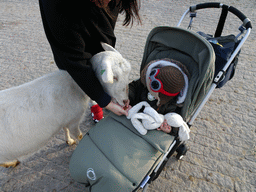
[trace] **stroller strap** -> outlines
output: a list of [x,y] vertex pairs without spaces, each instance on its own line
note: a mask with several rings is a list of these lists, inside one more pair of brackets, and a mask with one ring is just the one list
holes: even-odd
[[224,5],[223,5],[221,14],[218,25],[216,29],[215,35],[214,36],[216,37],[220,37],[222,33],[227,16],[229,7],[230,6]]

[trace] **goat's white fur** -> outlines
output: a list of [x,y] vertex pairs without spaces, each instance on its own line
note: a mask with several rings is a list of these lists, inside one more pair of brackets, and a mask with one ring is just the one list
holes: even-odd
[[[102,44],[102,46],[106,51],[99,54],[98,54],[91,59],[93,69],[101,84],[106,86],[103,86],[106,92],[111,94],[110,95],[122,106],[124,106],[124,101],[129,99],[128,98],[128,89],[129,75],[131,70],[131,66],[130,65],[122,56],[119,52],[109,45],[107,44]],[[101,65],[98,64],[101,63]]]
[[[35,152],[40,148],[54,135],[62,128],[64,128],[67,142],[70,145],[75,143],[76,138],[82,139],[82,134],[79,128],[80,123],[88,106],[88,102],[90,99],[81,89],[66,71],[59,70],[22,85],[8,89],[0,91],[0,165],[5,167],[16,166],[22,156]],[[126,90],[128,83],[128,77],[131,69],[129,64],[113,47],[103,44],[105,51],[97,54],[90,60],[97,76],[108,94],[113,97],[121,104],[123,101],[128,99],[128,95]],[[109,71],[107,76],[101,76],[103,70]],[[70,137],[69,131],[75,138]],[[118,77],[118,81],[114,80]]]

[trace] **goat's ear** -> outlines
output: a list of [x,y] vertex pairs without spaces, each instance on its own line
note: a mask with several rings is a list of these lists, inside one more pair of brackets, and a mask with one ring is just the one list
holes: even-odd
[[113,51],[119,53],[121,55],[117,50],[110,45],[105,43],[101,42],[101,44],[104,50],[107,51]]
[[101,73],[101,77],[104,83],[108,83],[112,84],[114,81],[114,77],[112,69],[110,62],[106,59],[105,58],[102,62],[101,72],[99,73]]

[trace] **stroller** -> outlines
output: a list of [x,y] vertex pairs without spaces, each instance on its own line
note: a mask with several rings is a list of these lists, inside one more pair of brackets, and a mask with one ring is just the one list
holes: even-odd
[[[169,58],[177,60],[184,64],[189,71],[191,76],[187,95],[183,105],[180,110],[180,114],[190,127],[215,88],[220,88],[229,80],[233,77],[240,50],[250,33],[252,27],[249,19],[236,8],[218,3],[205,3],[192,6],[186,11],[179,22],[177,27],[158,27],[153,29],[148,36],[141,66],[141,71],[146,64],[153,60],[165,58]],[[180,159],[187,151],[185,143],[180,141],[178,136],[174,136],[160,131],[154,130],[150,131],[145,135],[140,135],[133,126],[130,120],[123,116],[117,116],[111,113],[93,127],[84,137],[80,142],[73,154],[70,163],[70,172],[75,181],[85,184],[91,192],[95,192],[106,191],[110,192],[139,191],[141,190],[146,191],[149,184],[158,177],[170,157],[177,151],[177,159]],[[203,9],[205,8],[222,8],[221,16],[214,37],[201,32],[197,33],[187,30],[179,28],[180,25],[185,16],[189,13],[191,18],[189,26],[190,27],[198,9]],[[235,15],[243,22],[238,35],[221,36],[226,17],[228,12],[232,12]],[[242,35],[246,30],[246,34]]]

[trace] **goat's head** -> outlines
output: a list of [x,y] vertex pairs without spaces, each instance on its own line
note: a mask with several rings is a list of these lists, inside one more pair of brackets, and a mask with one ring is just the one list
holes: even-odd
[[104,43],[102,43],[102,47],[106,50],[103,52],[101,52],[92,57],[91,61],[93,69],[97,77],[103,86],[106,92],[123,107],[125,104],[128,100],[128,90],[129,76],[131,69],[130,63],[125,59],[122,56],[119,52],[109,45]]

